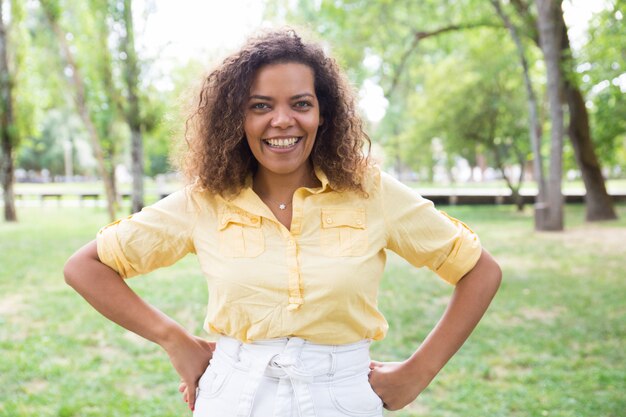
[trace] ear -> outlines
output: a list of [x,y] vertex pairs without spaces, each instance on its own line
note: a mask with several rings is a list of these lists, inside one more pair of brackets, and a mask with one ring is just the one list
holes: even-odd
[[323,125],[324,121],[324,118],[321,116],[320,115],[319,122],[318,126],[319,126]]

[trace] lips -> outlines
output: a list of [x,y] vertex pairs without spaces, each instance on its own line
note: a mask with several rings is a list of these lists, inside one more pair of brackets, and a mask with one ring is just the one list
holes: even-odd
[[294,146],[301,141],[303,137],[275,138],[262,139],[263,143],[264,143],[271,148],[278,149],[286,149]]

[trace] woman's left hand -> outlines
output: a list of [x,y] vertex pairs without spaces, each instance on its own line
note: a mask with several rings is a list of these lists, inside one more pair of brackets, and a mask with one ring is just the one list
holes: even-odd
[[370,368],[369,381],[374,391],[382,400],[385,408],[389,410],[399,410],[412,402],[425,388],[429,382],[422,383],[410,375],[405,362],[383,362],[371,361]]

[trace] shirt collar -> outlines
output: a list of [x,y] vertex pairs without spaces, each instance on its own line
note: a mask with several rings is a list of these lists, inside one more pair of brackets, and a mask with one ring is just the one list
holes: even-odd
[[[273,214],[254,191],[252,188],[252,174],[249,174],[246,178],[244,186],[240,192],[235,196],[224,199],[231,204],[236,206],[248,212],[253,214],[271,218],[275,218]],[[320,182],[322,186],[313,188],[305,187],[303,189],[312,194],[319,194],[333,190],[326,175],[319,167],[314,167],[314,174]]]
[[321,187],[311,188],[305,188],[308,190],[313,194],[317,194],[322,193],[332,188],[329,183],[328,179],[326,175],[319,167],[315,167],[314,169],[314,173],[317,178],[320,182],[321,183]]

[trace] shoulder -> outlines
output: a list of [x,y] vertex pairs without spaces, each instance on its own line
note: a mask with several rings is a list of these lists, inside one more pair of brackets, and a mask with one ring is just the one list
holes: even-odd
[[421,195],[414,189],[401,182],[389,173],[385,172],[378,165],[374,165],[367,168],[364,184],[364,188],[368,195],[388,199],[396,197],[415,198],[422,199]]
[[179,212],[193,213],[196,214],[207,210],[216,205],[216,200],[220,197],[214,195],[203,187],[198,183],[191,183],[165,196],[152,206],[167,211],[171,210]]

